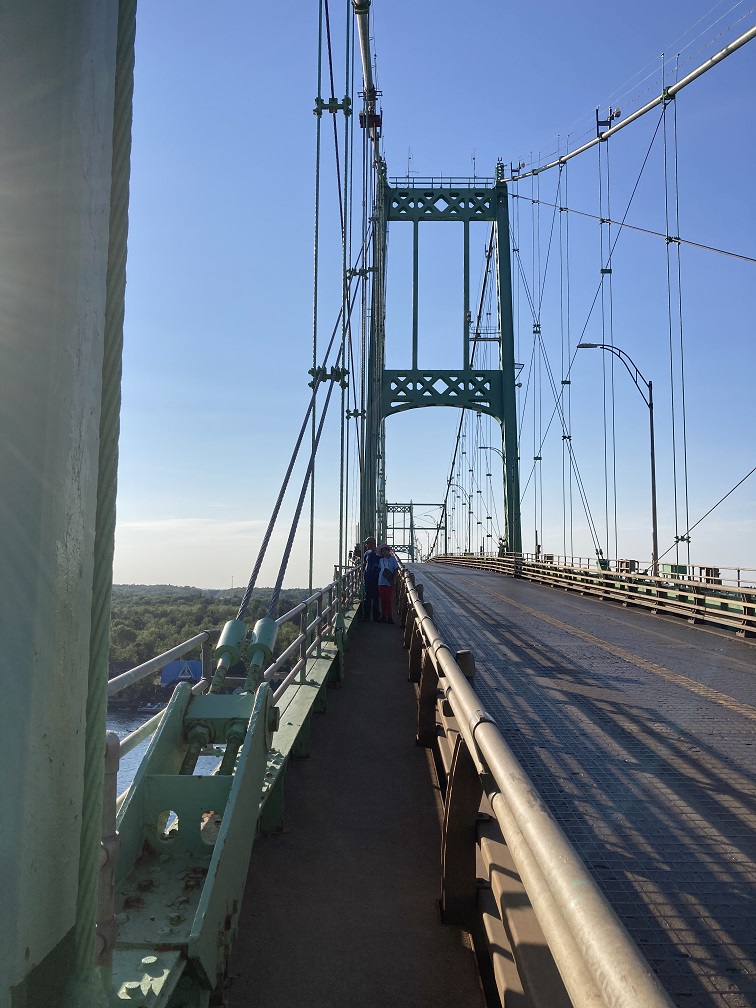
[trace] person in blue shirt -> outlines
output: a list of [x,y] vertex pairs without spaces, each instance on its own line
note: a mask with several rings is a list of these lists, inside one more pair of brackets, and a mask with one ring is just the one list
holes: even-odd
[[393,556],[389,545],[382,545],[379,550],[380,559],[378,583],[378,591],[380,598],[380,617],[379,622],[386,623],[394,623],[393,616],[393,602],[395,575],[398,569],[398,560]]
[[374,537],[369,537],[365,540],[364,547],[363,572],[363,595],[362,618],[368,622],[371,618],[376,622],[380,621],[380,608],[378,586],[378,582],[380,570],[380,557],[376,549],[376,541]]

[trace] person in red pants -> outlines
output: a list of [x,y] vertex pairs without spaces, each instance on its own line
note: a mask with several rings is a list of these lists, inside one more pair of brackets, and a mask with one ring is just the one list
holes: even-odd
[[379,622],[386,623],[394,623],[393,616],[393,605],[394,583],[395,577],[398,570],[398,563],[388,545],[382,545],[378,551],[380,558],[380,568],[378,580],[378,589],[380,600],[380,617]]

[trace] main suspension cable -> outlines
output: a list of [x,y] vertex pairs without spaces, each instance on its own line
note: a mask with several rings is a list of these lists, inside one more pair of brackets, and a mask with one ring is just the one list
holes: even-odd
[[[603,140],[623,129],[647,113],[673,97],[689,84],[756,37],[756,26],[753,26],[675,84],[663,90],[661,94],[617,124],[581,146],[547,164],[517,175],[521,179],[552,169],[585,152]],[[504,179],[508,182],[513,179]]]

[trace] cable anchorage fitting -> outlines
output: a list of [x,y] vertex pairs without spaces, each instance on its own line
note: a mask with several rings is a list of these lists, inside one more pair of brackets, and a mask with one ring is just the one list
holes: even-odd
[[606,119],[599,119],[599,107],[597,106],[595,111],[596,121],[596,132],[597,138],[604,143],[608,138],[603,134],[611,128],[613,120],[618,119],[621,115],[621,109],[609,107]]
[[351,98],[346,95],[341,103],[334,96],[326,101],[317,96],[315,99],[315,107],[312,112],[319,119],[324,111],[332,113],[343,111],[347,118],[352,115]]
[[308,374],[312,375],[312,381],[307,384],[312,388],[321,383],[327,381],[331,381],[338,382],[344,389],[348,388],[348,369],[333,366],[328,370],[322,366],[309,369]]

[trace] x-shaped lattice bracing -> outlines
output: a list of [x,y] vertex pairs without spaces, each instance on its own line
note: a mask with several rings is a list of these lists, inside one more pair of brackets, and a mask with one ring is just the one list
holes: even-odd
[[439,220],[493,220],[495,216],[494,190],[452,189],[388,189],[388,220],[434,219]]
[[502,419],[501,371],[422,371],[416,370],[388,371],[384,371],[383,395],[383,416],[409,409],[427,406],[451,406],[473,409]]

